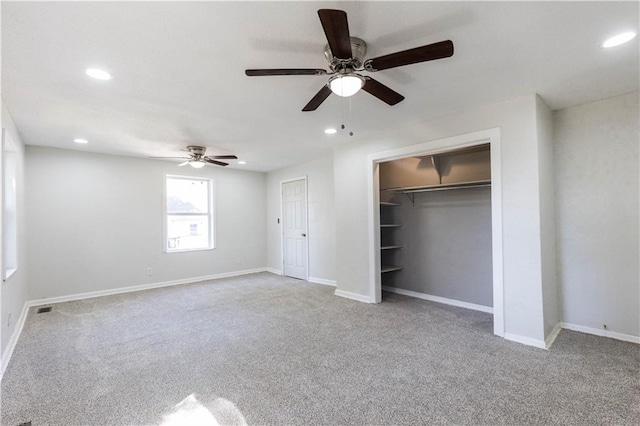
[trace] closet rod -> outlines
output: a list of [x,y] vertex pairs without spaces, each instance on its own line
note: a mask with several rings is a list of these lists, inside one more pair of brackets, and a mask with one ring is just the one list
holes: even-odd
[[489,187],[492,185],[490,183],[486,184],[482,184],[466,186],[439,187],[420,189],[404,191],[400,192],[406,193],[429,192],[437,191],[452,190],[459,189],[476,188],[485,187]]
[[447,190],[468,188],[491,187],[491,181],[476,181],[472,182],[454,184],[434,185],[430,186],[418,187],[401,188],[389,189],[390,191],[398,193],[402,193],[406,194],[420,192],[426,192]]

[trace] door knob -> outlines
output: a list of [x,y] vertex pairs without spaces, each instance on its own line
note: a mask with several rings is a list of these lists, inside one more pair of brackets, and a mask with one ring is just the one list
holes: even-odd
[[302,235],[301,233],[302,237],[306,237],[306,233],[302,233]]

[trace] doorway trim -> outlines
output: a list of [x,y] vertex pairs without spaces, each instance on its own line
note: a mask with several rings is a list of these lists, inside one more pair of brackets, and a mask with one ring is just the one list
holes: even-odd
[[305,281],[309,281],[310,272],[309,255],[309,219],[308,196],[308,180],[307,175],[300,177],[292,178],[280,181],[280,225],[281,265],[281,275],[285,276],[285,255],[284,232],[284,205],[283,188],[284,184],[297,181],[304,180],[305,196],[305,225],[306,223],[305,230],[306,236],[305,240],[306,250],[306,274]]
[[424,156],[454,149],[489,143],[491,160],[491,202],[492,236],[493,312],[494,334],[503,337],[505,328],[504,321],[503,245],[502,208],[502,184],[500,131],[499,127],[484,130],[379,152],[367,155],[367,169],[369,196],[368,210],[369,232],[370,287],[369,292],[371,303],[381,303],[380,241],[380,204],[379,163],[414,156]]

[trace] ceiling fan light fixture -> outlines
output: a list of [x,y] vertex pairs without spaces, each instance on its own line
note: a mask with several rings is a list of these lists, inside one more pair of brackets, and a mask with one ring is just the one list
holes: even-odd
[[190,166],[197,169],[202,168],[205,166],[205,163],[201,161],[195,161],[193,160],[189,162],[189,164]]
[[364,85],[366,79],[358,74],[352,73],[350,74],[340,74],[333,77],[329,80],[329,86],[332,92],[337,95],[343,97],[349,97],[355,95]]

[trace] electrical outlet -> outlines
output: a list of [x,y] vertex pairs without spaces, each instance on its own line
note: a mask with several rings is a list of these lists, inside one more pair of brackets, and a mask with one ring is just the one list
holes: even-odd
[[148,267],[146,270],[146,274],[147,276],[151,276],[153,275],[153,271],[151,267]]
[[12,323],[12,314],[10,313],[9,312],[7,322],[7,326],[10,327]]

